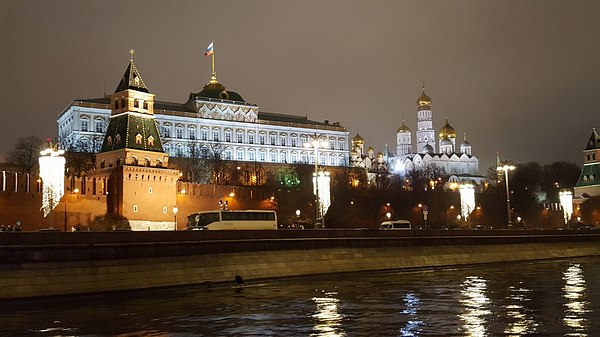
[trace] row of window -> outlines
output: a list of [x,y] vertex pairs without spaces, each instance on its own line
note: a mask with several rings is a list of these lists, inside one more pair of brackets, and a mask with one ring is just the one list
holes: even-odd
[[[314,164],[314,157],[313,152],[307,152],[303,151],[299,153],[295,151],[290,152],[284,151],[271,151],[251,149],[246,150],[242,148],[235,149],[227,148],[220,154],[223,160],[254,161],[278,163],[307,163]],[[176,157],[192,157],[195,150],[187,148],[182,144],[177,144],[173,147],[166,143],[163,150],[171,156]],[[345,155],[326,154],[322,152],[319,156],[319,165],[330,165],[335,166],[344,165],[345,159]],[[199,148],[198,156],[202,158],[208,158],[211,154],[209,147],[203,146]]]
[[[257,138],[253,131],[249,131],[246,135],[241,129],[234,133],[231,129],[226,129],[222,139],[221,130],[217,128],[210,130],[207,128],[200,129],[199,136],[195,127],[191,126],[187,128],[187,137],[185,137],[183,125],[176,125],[174,137],[172,134],[170,123],[164,123],[161,127],[161,136],[165,138],[187,139],[194,140],[198,139],[204,141],[222,141],[230,143],[234,142],[239,143],[243,143],[265,145],[282,146],[301,147],[311,139],[308,135],[302,135],[298,143],[298,134],[291,134],[289,138],[286,133],[278,134],[274,132],[268,134],[265,132],[260,132]],[[337,139],[331,136],[328,141],[329,143],[328,149],[342,150],[346,150],[346,142],[345,138],[341,137]]]
[[[94,128],[95,132],[99,132],[104,133],[106,130],[106,125],[107,125],[105,120],[101,118],[96,118],[94,121]],[[87,132],[91,131],[91,123],[90,119],[86,116],[82,116],[81,118],[80,116],[80,130],[83,132]]]

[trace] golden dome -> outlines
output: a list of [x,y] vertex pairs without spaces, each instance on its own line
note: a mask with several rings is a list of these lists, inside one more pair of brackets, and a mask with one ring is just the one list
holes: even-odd
[[410,133],[411,131],[405,124],[405,122],[403,121],[401,126],[397,129],[397,133],[406,132]]
[[446,116],[446,121],[445,125],[441,128],[440,127],[439,133],[438,135],[439,139],[450,138],[456,138],[456,132],[454,128],[449,124],[448,119]]
[[364,144],[364,140],[357,132],[357,134],[353,139],[352,141],[353,143]]
[[432,102],[431,103],[431,98],[425,94],[425,89],[423,85],[422,91],[422,95],[418,98],[417,102],[417,106],[431,106]]

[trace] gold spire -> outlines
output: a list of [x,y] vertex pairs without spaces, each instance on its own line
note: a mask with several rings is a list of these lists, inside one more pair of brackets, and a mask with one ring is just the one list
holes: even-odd
[[132,49],[129,50],[130,58],[130,62],[133,62],[134,58],[134,53],[136,52]]
[[430,97],[426,95],[425,90],[424,80],[423,79],[422,94],[418,99],[417,102],[417,106],[421,107],[422,106],[431,106],[431,99]]

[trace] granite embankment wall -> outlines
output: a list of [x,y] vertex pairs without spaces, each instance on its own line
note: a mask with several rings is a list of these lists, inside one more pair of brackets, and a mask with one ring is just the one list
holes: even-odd
[[231,232],[219,231],[179,232],[129,232],[97,233],[91,232],[59,233],[0,233],[0,299],[31,297],[127,290],[217,282],[232,282],[237,274],[247,281],[255,279],[363,271],[414,268],[431,268],[486,263],[575,257],[600,255],[600,231],[432,231],[290,230],[286,231],[255,231]]

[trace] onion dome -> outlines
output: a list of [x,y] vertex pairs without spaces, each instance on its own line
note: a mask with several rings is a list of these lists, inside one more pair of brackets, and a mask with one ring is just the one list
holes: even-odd
[[203,90],[197,93],[190,93],[189,102],[198,99],[210,99],[227,100],[236,102],[241,103],[246,103],[246,102],[241,95],[233,91],[227,91],[222,84],[218,82],[215,74],[213,74],[210,81],[203,87]]
[[434,152],[434,150],[432,146],[428,144],[427,144],[423,147],[422,152],[424,154],[433,154]]
[[383,157],[383,153],[380,151],[379,153],[378,151],[377,157]]
[[422,88],[422,94],[417,100],[417,105],[418,107],[427,106],[431,106],[432,102],[430,97],[426,95],[424,85]]
[[353,138],[352,143],[360,144],[364,144],[364,138],[362,138],[357,132],[357,135]]
[[450,138],[456,138],[456,132],[454,128],[449,124],[448,119],[446,116],[446,122],[444,126],[440,129],[438,135],[439,139]]
[[401,126],[397,129],[397,133],[410,133],[411,131],[405,124],[405,122],[403,121]]
[[443,138],[445,139],[442,139],[440,145],[443,146],[452,146],[453,144],[451,140],[447,138]]

